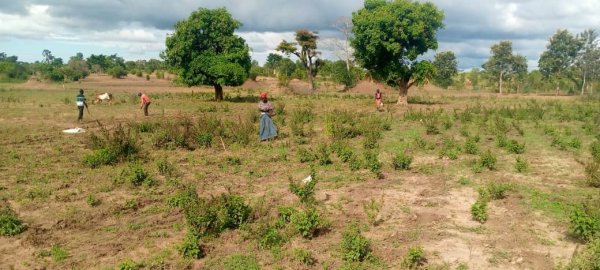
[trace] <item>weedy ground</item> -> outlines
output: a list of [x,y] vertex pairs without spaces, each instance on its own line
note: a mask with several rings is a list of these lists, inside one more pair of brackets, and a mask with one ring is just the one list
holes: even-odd
[[[420,89],[413,90],[407,107],[386,106],[385,112],[376,111],[371,95],[349,92],[321,91],[315,94],[299,94],[266,88],[227,88],[225,102],[213,102],[211,89],[174,87],[162,81],[91,79],[80,84],[54,85],[0,85],[0,261],[2,268],[29,269],[202,269],[547,269],[576,267],[579,256],[594,256],[593,243],[600,233],[600,216],[586,210],[600,199],[598,187],[600,175],[592,145],[600,138],[600,100],[591,98],[496,95]],[[113,105],[91,105],[82,126],[88,132],[66,136],[61,130],[77,126],[74,98],[77,88],[113,92],[116,99]],[[269,90],[278,115],[273,118],[279,130],[279,138],[269,142],[258,142],[257,93]],[[153,101],[149,117],[143,117],[135,93],[147,89]],[[391,105],[395,95],[389,91],[385,96]],[[302,182],[310,174],[312,182]]]

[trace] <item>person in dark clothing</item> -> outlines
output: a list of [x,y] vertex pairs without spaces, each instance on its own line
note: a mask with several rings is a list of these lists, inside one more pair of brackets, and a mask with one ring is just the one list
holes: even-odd
[[82,89],[79,90],[79,95],[76,96],[76,103],[79,111],[78,120],[79,123],[82,123],[83,117],[84,107],[87,108],[88,106],[86,102],[86,98],[84,94],[84,90]]

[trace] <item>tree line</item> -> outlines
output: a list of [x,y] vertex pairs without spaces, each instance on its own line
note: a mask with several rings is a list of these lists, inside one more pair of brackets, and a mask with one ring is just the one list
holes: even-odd
[[30,63],[19,61],[17,56],[7,56],[5,52],[0,52],[0,82],[20,82],[28,80],[32,76],[40,80],[59,82],[69,82],[78,81],[85,78],[92,73],[102,73],[107,74],[115,78],[123,78],[129,74],[133,74],[139,77],[155,73],[157,78],[164,77],[164,73],[168,68],[163,61],[155,59],[131,61],[126,61],[121,57],[116,54],[110,55],[92,54],[85,59],[83,53],[77,53],[73,56],[65,63],[63,59],[59,57],[55,57],[50,50],[46,49],[42,51],[42,60],[37,61]]
[[558,30],[550,39],[538,62],[538,70],[528,71],[527,59],[522,55],[514,53],[511,41],[502,41],[491,46],[489,59],[480,67],[459,73],[456,55],[451,51],[438,52],[433,60],[425,59],[424,54],[438,48],[437,33],[443,26],[444,13],[431,3],[405,0],[392,1],[380,0],[365,0],[363,8],[353,12],[351,18],[342,18],[335,26],[344,36],[345,40],[336,46],[336,54],[342,57],[336,61],[322,59],[318,48],[319,32],[304,29],[297,30],[293,41],[282,40],[274,50],[279,54],[269,54],[263,67],[250,58],[250,49],[245,40],[234,33],[242,25],[224,8],[212,9],[200,8],[192,13],[187,19],[177,22],[173,33],[166,38],[166,49],[161,54],[161,60],[125,61],[117,55],[92,55],[85,59],[80,52],[64,63],[61,58],[55,58],[49,50],[43,50],[43,60],[30,64],[17,61],[17,57],[0,54],[0,80],[22,80],[32,75],[42,79],[57,81],[76,81],[95,72],[103,72],[118,78],[131,74],[141,75],[166,70],[177,75],[177,82],[186,86],[207,85],[214,87],[216,100],[223,98],[223,86],[239,86],[248,78],[256,79],[259,75],[276,77],[280,85],[287,86],[292,78],[307,80],[312,91],[317,89],[317,77],[352,88],[359,80],[367,77],[384,83],[399,90],[398,104],[406,104],[408,91],[411,87],[431,82],[443,88],[449,88],[496,91],[500,93],[521,92],[546,92],[591,93],[600,78],[600,52],[597,33],[591,29],[578,34],[573,34],[566,30]]

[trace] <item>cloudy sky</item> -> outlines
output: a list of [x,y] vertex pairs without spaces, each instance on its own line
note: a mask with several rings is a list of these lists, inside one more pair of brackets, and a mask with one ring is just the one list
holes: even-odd
[[[55,56],[66,59],[80,51],[87,57],[91,54],[117,54],[129,60],[157,58],[163,49],[166,35],[172,31],[175,22],[187,18],[192,10],[202,7],[212,8],[225,6],[244,26],[237,31],[248,43],[252,49],[252,57],[262,63],[282,39],[292,40],[294,30],[302,28],[318,31],[323,41],[320,45],[326,58],[335,58],[330,41],[341,36],[332,25],[342,16],[350,17],[353,11],[362,7],[363,0],[121,0],[0,0],[0,52],[18,56],[20,60],[30,62],[42,59],[42,51],[49,48]],[[445,27],[438,35],[440,43],[438,51],[451,50],[457,54],[460,68],[465,69],[480,66],[489,55],[489,46],[502,40],[513,40],[514,51],[527,57],[530,69],[536,67],[539,56],[544,49],[548,39],[557,29],[567,29],[575,34],[589,28],[600,29],[600,0],[581,0],[575,1],[549,0],[430,0],[445,12]]]

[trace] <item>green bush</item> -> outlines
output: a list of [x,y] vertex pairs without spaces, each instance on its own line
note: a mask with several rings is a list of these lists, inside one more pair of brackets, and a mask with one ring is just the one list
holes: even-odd
[[314,168],[311,168],[311,172],[310,177],[311,180],[305,183],[298,183],[290,178],[289,181],[289,189],[293,194],[297,195],[302,203],[309,204],[314,202],[314,197],[315,187],[318,181]]
[[92,168],[96,168],[101,166],[104,165],[109,165],[114,164],[118,162],[118,158],[117,154],[113,151],[109,149],[98,149],[84,157],[84,163],[88,166]]
[[490,170],[495,170],[496,168],[496,164],[497,160],[495,156],[492,154],[491,150],[488,149],[486,152],[482,152],[480,155],[479,165],[480,163],[481,167],[486,168]]
[[175,175],[176,169],[174,165],[166,159],[166,157],[157,161],[157,163],[156,163],[159,174],[163,175],[164,176],[170,177]]
[[283,226],[283,224],[287,224],[291,222],[291,218],[294,214],[298,212],[294,207],[287,206],[285,207],[279,207],[278,210],[278,220]]
[[526,160],[526,159],[519,157],[516,158],[515,168],[517,172],[522,173],[527,172],[529,167],[528,163]]
[[157,123],[145,121],[140,123],[137,126],[137,130],[141,133],[152,133],[157,127]]
[[410,269],[417,269],[424,265],[427,262],[423,248],[420,246],[416,246],[410,248],[406,256],[403,261],[403,266]]
[[471,213],[473,220],[474,220],[484,224],[487,219],[487,201],[485,200],[479,199],[472,205],[471,209]]
[[413,160],[412,156],[408,155],[404,152],[401,152],[396,154],[392,161],[393,166],[395,170],[408,170]]
[[452,138],[445,138],[443,142],[443,145],[439,155],[440,158],[447,157],[452,160],[454,160],[458,159],[458,156],[461,151],[460,147],[456,141]]
[[487,198],[494,200],[498,200],[506,198],[506,193],[511,190],[512,190],[512,186],[509,184],[501,183],[489,182],[484,188],[480,189],[480,198],[484,199]]
[[366,151],[364,152],[365,162],[366,168],[377,175],[381,173],[382,164],[378,159],[378,154],[376,151],[372,150],[370,151]]
[[316,236],[318,232],[326,227],[325,221],[321,217],[320,213],[315,209],[313,208],[309,208],[302,211],[298,211],[291,216],[291,223],[294,229],[299,232],[302,237],[307,239],[311,239]]
[[600,188],[600,162],[596,161],[592,161],[585,166],[586,180],[586,182],[588,186]]
[[169,205],[182,208],[187,221],[194,234],[199,236],[218,235],[226,229],[236,229],[246,222],[250,219],[251,208],[245,204],[241,197],[231,194],[222,194],[219,196],[208,199],[202,199],[198,197],[194,189],[187,188],[168,201]]
[[374,149],[378,147],[378,139],[379,141],[378,133],[374,132],[370,132],[366,134],[365,135],[363,143],[363,147],[368,150],[370,149]]
[[594,207],[589,207],[588,205],[584,205],[577,208],[571,213],[570,218],[570,229],[571,233],[581,240],[585,241],[589,241],[595,238],[600,238],[600,211]]
[[259,242],[258,244],[261,249],[269,249],[277,247],[279,247],[285,242],[284,238],[276,227],[269,226],[260,232],[259,238]]
[[[243,255],[240,254],[236,255],[232,255],[224,258],[223,265],[223,270],[260,270],[260,267],[256,258],[253,256]],[[212,268],[207,268],[210,269]]]
[[516,154],[521,154],[525,152],[525,144],[520,144],[515,140],[509,140],[506,145],[505,147],[508,152]]
[[579,137],[574,137],[568,144],[571,148],[578,149],[580,149],[582,144],[581,139],[577,138]]
[[205,148],[208,148],[212,146],[213,137],[211,133],[205,132],[198,134],[196,138],[196,142],[201,146]]
[[96,207],[96,206],[100,205],[101,201],[92,194],[91,194],[86,197],[86,203],[92,207]]
[[295,248],[293,251],[293,259],[305,265],[310,266],[314,265],[316,263],[316,259],[314,258],[312,253],[310,250],[299,248]]
[[336,152],[338,157],[340,158],[342,162],[346,163],[350,161],[351,158],[355,155],[354,152],[351,147],[348,146],[344,144],[336,149],[335,152]]
[[0,236],[14,236],[19,234],[25,231],[26,227],[23,223],[10,208],[6,207],[0,209]]
[[130,129],[126,129],[119,123],[116,128],[111,131],[100,125],[100,136],[92,132],[89,138],[89,144],[95,151],[91,154],[84,157],[84,163],[93,168],[96,168],[102,165],[108,165],[127,160],[136,158],[140,148],[139,142]]
[[352,155],[348,161],[348,165],[349,167],[352,171],[356,171],[360,169],[362,166],[363,165],[361,161],[356,155]]
[[468,154],[475,155],[479,153],[479,147],[477,141],[472,137],[468,137],[464,145],[464,153]]
[[150,174],[144,170],[142,163],[138,162],[130,163],[128,167],[124,169],[121,173],[121,179],[128,183],[129,183],[135,186],[141,186],[142,184],[148,186],[152,186],[154,183],[154,181]]
[[200,238],[192,232],[188,232],[185,238],[183,243],[178,247],[178,250],[182,256],[186,258],[199,259],[205,256],[205,254],[204,250],[200,244]]
[[138,270],[143,268],[145,264],[136,262],[131,259],[127,258],[129,259],[126,259],[118,265],[118,270]]
[[300,162],[303,163],[315,161],[318,158],[316,154],[309,149],[308,149],[301,147],[298,150],[297,154]]
[[120,79],[127,76],[127,71],[121,66],[117,65],[113,67],[108,69],[107,72],[110,75],[114,78],[116,78]]
[[343,233],[341,246],[342,258],[344,261],[351,262],[360,262],[365,260],[372,256],[371,245],[370,241],[362,235],[358,224],[354,223],[347,227]]
[[593,240],[586,245],[582,250],[575,254],[570,264],[565,268],[571,270],[586,270],[588,269],[592,270],[596,270],[600,269],[600,237]]
[[330,149],[328,145],[324,143],[320,143],[317,148],[317,153],[320,166],[321,165],[327,165],[332,163],[332,161],[330,157],[331,151],[330,153]]

